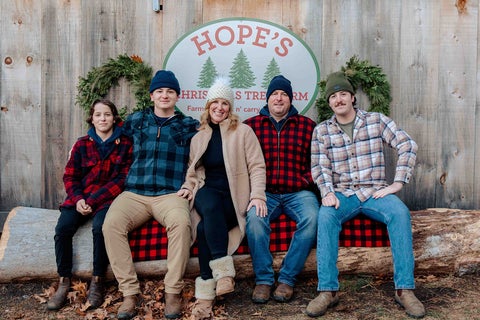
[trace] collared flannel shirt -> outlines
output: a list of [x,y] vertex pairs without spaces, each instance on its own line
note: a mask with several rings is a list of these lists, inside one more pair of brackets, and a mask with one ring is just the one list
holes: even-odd
[[115,146],[107,157],[102,159],[95,142],[90,136],[86,135],[78,139],[72,148],[69,159],[67,162],[63,178],[67,197],[61,207],[76,207],[76,203],[81,199],[85,199],[86,203],[91,206],[94,214],[100,210],[109,206],[117,195],[123,191],[125,181],[132,159],[132,142],[128,137],[121,135],[114,141]]
[[267,179],[266,190],[268,192],[277,194],[297,192],[303,190],[310,190],[314,186],[310,170],[310,147],[313,130],[316,124],[314,121],[307,117],[300,115],[292,104],[289,114],[279,131],[275,126],[266,105],[258,115],[243,121],[253,129],[260,142],[265,159]]
[[375,191],[387,186],[385,171],[384,144],[396,149],[398,156],[394,181],[397,182],[408,183],[411,178],[416,160],[417,144],[405,131],[397,127],[394,121],[381,113],[371,112],[356,109],[357,114],[354,125],[352,141],[348,135],[342,131],[337,122],[335,115],[330,119],[322,122],[315,128],[312,140],[312,176],[320,191],[322,197],[331,192],[337,191],[349,196],[355,194],[363,202],[372,196]]
[[152,107],[134,113],[129,116],[123,125],[124,133],[133,139],[134,147],[133,156],[134,160],[127,177],[125,190],[138,194],[148,196],[157,196],[177,192],[181,187],[184,181],[188,163],[191,137],[197,133],[198,121],[179,112],[158,126]]

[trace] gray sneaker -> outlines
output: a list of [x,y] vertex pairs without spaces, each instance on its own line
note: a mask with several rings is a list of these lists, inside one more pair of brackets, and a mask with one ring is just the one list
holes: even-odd
[[417,318],[423,318],[425,315],[425,309],[423,305],[417,298],[413,292],[413,290],[408,290],[405,289],[401,290],[395,290],[395,298],[396,302],[402,306],[410,317]]
[[325,291],[321,291],[318,296],[309,303],[306,310],[306,314],[311,317],[318,317],[324,315],[329,307],[332,307],[339,303],[339,298],[336,292]]

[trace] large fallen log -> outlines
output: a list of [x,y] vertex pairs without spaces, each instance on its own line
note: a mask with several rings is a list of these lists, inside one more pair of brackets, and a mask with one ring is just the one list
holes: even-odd
[[[460,275],[479,272],[480,268],[480,211],[445,209],[430,209],[412,212],[412,226],[414,238],[414,250],[416,262],[416,274],[455,274]],[[56,271],[53,236],[59,210],[18,207],[9,212],[0,241],[0,283],[38,279],[51,279],[57,277]],[[380,248],[340,247],[338,266],[342,274],[392,274],[391,248],[386,247]],[[74,239],[74,273],[76,277],[85,278],[90,277],[92,265],[92,246],[91,225],[87,224],[79,229]],[[138,274],[142,277],[162,277],[166,271],[166,261],[135,262]],[[238,278],[253,277],[250,255],[233,255]],[[316,271],[315,250],[312,250],[304,268],[304,273],[314,275]],[[197,258],[190,258],[185,277],[192,278],[198,275],[199,271]],[[285,253],[277,251],[274,255],[274,267],[278,271]],[[107,277],[113,278],[110,268]]]

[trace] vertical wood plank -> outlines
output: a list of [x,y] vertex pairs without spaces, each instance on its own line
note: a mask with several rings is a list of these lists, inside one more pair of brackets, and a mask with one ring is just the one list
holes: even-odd
[[439,72],[439,101],[437,115],[436,132],[430,133],[436,135],[438,151],[437,163],[438,169],[437,177],[440,181],[440,185],[436,190],[436,206],[455,208],[468,208],[473,206],[474,200],[473,194],[475,181],[474,168],[475,152],[473,147],[475,143],[475,109],[476,91],[478,90],[477,75],[475,68],[477,60],[478,22],[478,3],[469,2],[466,13],[459,10],[453,1],[442,0],[441,5]]
[[[345,2],[343,1],[325,0],[322,10],[323,19],[322,32],[322,55],[321,68],[325,77],[332,72],[339,70],[345,63],[348,59],[354,55],[358,55],[359,51],[363,46],[361,32],[361,28],[355,26],[363,25],[364,21],[360,12],[365,12],[361,6],[361,1],[357,0]],[[365,56],[360,58],[365,59]]]
[[42,129],[40,120],[43,107],[41,103],[42,85],[42,77],[41,70],[42,60],[40,52],[41,40],[39,33],[41,21],[37,18],[42,9],[41,1],[30,1],[24,0],[15,2],[5,1],[0,2],[0,10],[2,18],[0,22],[1,35],[0,44],[2,55],[2,64],[0,78],[0,180],[0,210],[8,211],[22,203],[26,206],[42,206],[42,200],[40,191],[43,185],[42,174],[42,161],[44,161],[41,146]]
[[439,45],[440,9],[438,5],[430,1],[420,2],[411,0],[402,2],[401,20],[399,24],[403,30],[399,48],[400,55],[398,69],[392,70],[393,74],[392,88],[393,98],[392,107],[394,115],[402,120],[401,125],[409,133],[419,146],[415,171],[413,178],[409,185],[405,187],[406,197],[409,201],[411,209],[425,208],[436,206],[434,195],[438,184],[436,162],[438,150],[437,145],[438,139],[436,128],[438,99],[438,85],[439,61],[440,50]]
[[202,24],[201,18],[202,6],[202,2],[198,0],[193,1],[185,0],[178,1],[164,1],[165,12],[163,16],[163,27],[158,34],[163,38],[162,45],[162,49],[160,52],[162,65],[157,66],[162,66],[165,58],[169,50],[175,43],[178,40],[187,32],[191,30],[198,25]]
[[[476,83],[475,92],[476,101],[475,114],[475,146],[474,144],[475,151],[474,168],[473,197],[473,203],[472,208],[480,208],[480,111],[480,45],[480,4],[477,2],[476,13],[477,35],[477,40],[476,44],[477,48],[476,58],[477,58],[475,70],[476,74],[476,81],[473,82]],[[475,14],[474,10],[471,14]]]
[[57,208],[63,202],[65,195],[62,178],[69,151],[74,142],[86,128],[83,111],[75,105],[76,87],[77,80],[82,70],[82,57],[89,55],[87,49],[82,47],[81,10],[80,0],[66,2],[59,0],[49,0],[43,2],[41,31],[42,35],[42,56],[44,60],[43,70],[46,75],[43,80],[42,105],[45,106],[42,112],[42,146],[44,158],[44,172],[45,186],[42,192],[42,207]]
[[290,1],[285,0],[272,2],[268,1],[244,0],[233,1],[223,0],[203,0],[203,15],[204,23],[214,20],[225,18],[238,17],[242,17],[268,20],[278,24],[283,25],[282,17],[283,9],[283,4]]

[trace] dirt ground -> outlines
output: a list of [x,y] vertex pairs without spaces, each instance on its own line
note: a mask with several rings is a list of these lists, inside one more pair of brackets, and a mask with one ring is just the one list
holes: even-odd
[[[85,319],[114,319],[116,311],[121,303],[121,294],[117,291],[115,281],[109,282],[104,305],[97,310],[84,310],[88,307],[84,302],[87,284],[85,281],[78,280],[73,283],[69,297],[72,301],[58,312],[46,311],[46,302],[55,289],[52,281],[0,284],[0,320],[23,319],[66,319],[70,320]],[[394,291],[391,278],[386,278],[356,275],[358,276],[341,276],[340,303],[321,318],[328,320],[337,319],[408,319],[402,308],[393,301]],[[446,276],[428,276],[416,278],[417,288],[416,293],[420,300],[424,302],[427,312],[425,319],[480,319],[480,275],[470,275],[462,277]],[[215,319],[243,319],[274,320],[291,319],[295,320],[310,319],[304,312],[308,302],[316,296],[316,278],[301,278],[296,288],[293,300],[289,303],[278,303],[272,300],[264,305],[253,304],[250,299],[253,286],[252,279],[237,280],[236,291],[215,304]],[[138,309],[139,313],[135,320],[163,319],[163,282],[158,280],[142,280],[143,301]],[[193,280],[187,280],[184,292],[185,309],[183,319],[189,319],[193,300]]]

